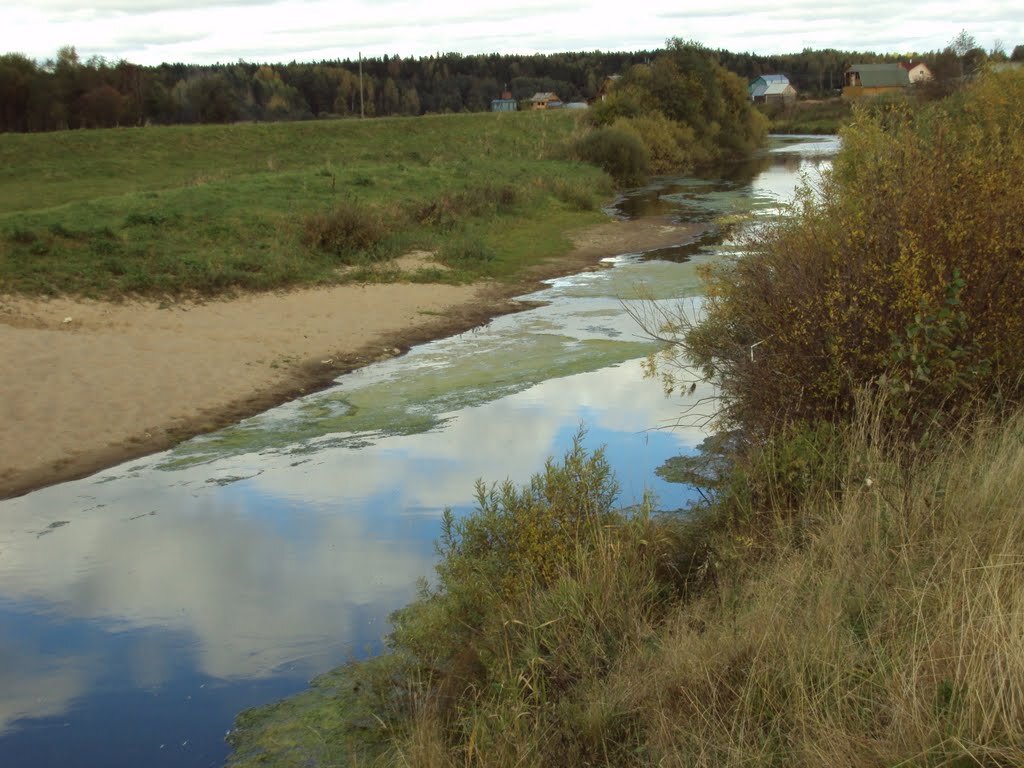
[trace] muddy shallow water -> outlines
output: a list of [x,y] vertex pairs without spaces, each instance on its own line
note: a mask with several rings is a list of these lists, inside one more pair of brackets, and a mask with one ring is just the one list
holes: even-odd
[[615,206],[616,216],[664,213],[712,224],[712,233],[690,247],[609,259],[603,269],[556,280],[528,298],[545,304],[342,377],[335,386],[169,451],[0,504],[0,766],[221,765],[228,751],[222,737],[238,711],[300,690],[309,678],[349,659],[378,651],[389,613],[412,598],[418,578],[430,576],[441,510],[470,510],[475,479],[526,481],[550,455],[563,453],[582,423],[590,446],[605,445],[626,505],[653,491],[662,509],[684,508],[691,490],[661,481],[653,471],[670,457],[691,451],[704,435],[699,429],[659,429],[675,422],[685,401],[664,397],[657,382],[642,379],[639,360],[653,350],[622,306],[637,294],[699,306],[698,265],[732,251],[734,230],[778,215],[803,172],[813,172],[836,149],[834,140],[777,141],[768,153],[715,179],[665,179],[625,195]]

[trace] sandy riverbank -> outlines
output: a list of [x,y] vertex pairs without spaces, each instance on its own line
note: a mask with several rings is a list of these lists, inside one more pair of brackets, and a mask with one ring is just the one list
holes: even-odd
[[572,253],[535,271],[519,284],[433,285],[401,283],[320,287],[218,300],[164,304],[149,301],[110,303],[63,298],[43,300],[0,295],[0,425],[0,499],[46,485],[81,477],[128,459],[162,450],[196,434],[210,431],[331,383],[336,376],[384,356],[396,355],[417,343],[463,331],[522,306],[509,300],[542,278],[581,270],[606,256],[684,243],[696,236],[698,227],[674,225],[661,218],[630,222],[610,222],[579,233]]

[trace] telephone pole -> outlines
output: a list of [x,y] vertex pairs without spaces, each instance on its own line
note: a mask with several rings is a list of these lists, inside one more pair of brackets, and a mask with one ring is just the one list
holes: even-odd
[[361,50],[359,53],[359,77],[360,99],[360,115],[361,119],[365,117],[363,89],[363,78],[362,65]]

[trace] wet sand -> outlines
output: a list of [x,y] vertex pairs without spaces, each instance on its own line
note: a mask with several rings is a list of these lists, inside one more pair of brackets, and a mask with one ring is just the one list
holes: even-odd
[[[583,231],[574,238],[575,249],[563,258],[542,265],[516,284],[484,282],[467,286],[401,283],[317,287],[215,300],[162,303],[151,301],[101,302],[67,298],[45,299],[0,295],[0,474],[0,499],[43,486],[92,474],[123,461],[169,448],[187,438],[216,429],[331,384],[338,375],[384,357],[400,354],[415,344],[467,330],[499,315],[525,307],[511,298],[535,287],[539,280],[588,268],[606,256],[685,243],[699,234],[699,229],[658,218],[627,222],[610,222]],[[408,270],[419,266],[415,259],[401,263]]]

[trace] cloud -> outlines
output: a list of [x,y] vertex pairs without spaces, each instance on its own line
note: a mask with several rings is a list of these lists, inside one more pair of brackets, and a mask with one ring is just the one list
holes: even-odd
[[[324,448],[295,468],[296,456],[245,456],[173,472],[142,470],[108,485],[87,480],[61,485],[5,503],[0,570],[0,599],[28,611],[35,605],[66,620],[84,620],[112,631],[153,628],[161,632],[187,633],[203,674],[219,678],[261,678],[283,664],[322,665],[323,654],[346,644],[356,651],[386,631],[388,613],[412,598],[417,578],[431,575],[436,522],[445,504],[470,504],[475,479],[526,481],[574,428],[580,408],[591,414],[589,426],[598,434],[626,431],[633,435],[638,475],[649,476],[664,455],[645,453],[646,438],[634,432],[637,423],[655,426],[676,412],[680,404],[657,397],[657,382],[642,382],[635,362],[602,375],[585,374],[547,382],[537,389],[461,413],[444,431],[389,440],[362,449]],[[44,692],[30,700],[29,683],[8,676],[0,680],[0,720],[57,713],[86,686],[89,666],[79,658],[51,656],[52,670],[25,661],[25,681],[41,678]],[[160,681],[166,649],[133,661],[139,681]],[[674,433],[670,441],[681,450],[704,436],[699,431]],[[419,534],[410,534],[406,515],[426,516]],[[221,486],[208,480],[252,474],[253,478]],[[57,518],[69,522],[40,537]],[[637,396],[638,388],[649,387],[654,397]]]
[[940,49],[963,28],[988,47],[997,37],[1011,46],[1024,38],[1024,20],[1019,3],[997,0],[972,4],[945,2],[925,6],[896,5],[870,0],[855,6],[825,5],[809,0],[792,0],[772,5],[746,0],[725,0],[713,6],[681,8],[678,3],[656,0],[630,9],[627,17],[620,6],[604,0],[587,4],[578,0],[480,2],[468,13],[464,4],[358,1],[341,5],[323,0],[220,0],[211,6],[198,0],[98,0],[85,8],[68,0],[40,0],[36,3],[0,8],[0,51],[21,51],[38,58],[51,57],[59,46],[72,43],[86,56],[124,57],[137,63],[154,64],[167,60],[207,63],[242,58],[253,61],[308,60],[390,54],[417,56],[449,51],[468,53],[655,49],[671,36],[695,39],[711,47],[762,53],[796,52],[805,47],[892,51]]
[[21,719],[54,716],[63,713],[75,699],[87,689],[94,665],[90,659],[75,657],[58,659],[37,649],[26,648],[25,643],[7,637],[7,630],[0,630],[0,690],[0,738],[9,730],[14,722]]
[[133,15],[144,15],[156,12],[209,10],[215,8],[239,6],[249,7],[278,4],[281,0],[217,0],[213,2],[204,2],[204,0],[91,0],[87,8],[83,8],[81,4],[72,0],[33,0],[32,6],[36,9],[58,17],[75,15],[84,12],[94,16],[105,16],[114,14]]

